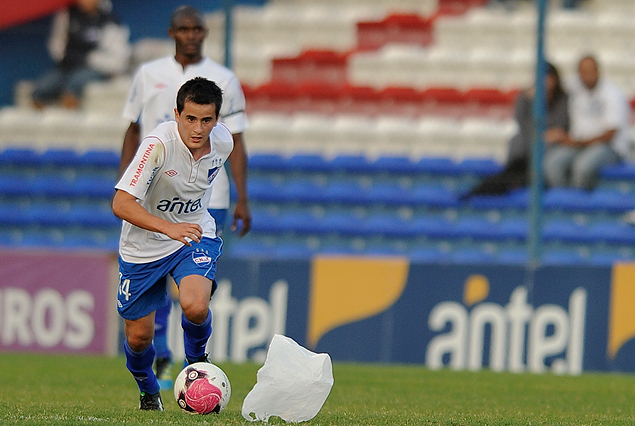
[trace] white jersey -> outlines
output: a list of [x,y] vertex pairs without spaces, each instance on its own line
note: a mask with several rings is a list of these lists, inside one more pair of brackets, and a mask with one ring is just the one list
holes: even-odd
[[[212,183],[233,149],[233,140],[230,132],[224,124],[220,123],[215,126],[210,134],[211,152],[195,161],[191,153],[180,137],[176,121],[170,121],[160,125],[143,140],[134,158],[115,187],[127,192],[137,198],[139,203],[150,213],[173,223],[189,222],[199,224],[203,230],[203,236],[212,238],[216,236],[216,226],[206,207],[211,196]],[[166,235],[158,232],[151,232],[124,221],[120,238],[119,253],[123,261],[131,263],[147,263],[166,257],[182,247],[183,243],[172,239]]]
[[571,125],[570,131],[574,139],[586,139],[595,137],[611,129],[618,130],[612,141],[612,147],[622,158],[627,159],[629,155],[630,145],[629,135],[630,123],[630,107],[627,98],[617,86],[608,80],[600,78],[593,90],[589,90],[580,80],[578,75],[567,81],[567,90],[569,94],[569,105]]
[[[140,136],[143,138],[159,124],[169,120],[174,120],[174,109],[176,105],[176,95],[182,84],[195,77],[203,77],[215,82],[223,91],[223,102],[220,114],[220,120],[228,127],[232,134],[241,133],[247,128],[248,124],[245,112],[245,99],[239,80],[231,70],[205,57],[199,63],[188,66],[184,69],[173,57],[169,56],[149,62],[141,66],[134,78],[123,113],[123,117],[131,122],[140,122]],[[229,205],[229,180],[224,166],[214,183],[214,190],[208,207],[215,209],[227,209]]]

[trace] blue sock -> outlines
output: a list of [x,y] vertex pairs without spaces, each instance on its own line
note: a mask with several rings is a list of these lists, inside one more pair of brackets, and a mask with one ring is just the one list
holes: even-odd
[[124,349],[127,361],[126,366],[137,382],[140,391],[152,394],[159,392],[160,388],[156,376],[152,370],[152,366],[155,354],[155,350],[152,344],[142,352],[134,352],[129,346],[127,340],[124,343]]
[[155,348],[157,358],[166,358],[171,359],[172,357],[167,341],[167,333],[168,319],[172,305],[172,301],[170,300],[167,305],[157,310],[156,309],[155,322],[155,331],[153,343]]
[[199,325],[193,323],[186,318],[185,315],[182,315],[182,326],[184,333],[185,354],[187,359],[194,360],[199,358],[204,355],[207,342],[212,332],[212,328],[211,324],[212,320],[212,314],[210,310],[208,310],[208,315],[205,321]]

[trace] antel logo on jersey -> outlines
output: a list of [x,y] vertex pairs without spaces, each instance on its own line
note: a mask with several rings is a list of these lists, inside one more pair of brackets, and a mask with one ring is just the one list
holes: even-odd
[[146,165],[150,155],[155,145],[156,144],[150,144],[144,153],[131,182],[130,185],[134,187],[137,184]]
[[157,206],[158,211],[167,212],[178,214],[183,214],[191,213],[196,211],[202,207],[202,202],[200,198],[195,200],[182,200],[178,197],[175,197],[171,200],[167,200],[165,199],[161,200]]
[[192,253],[192,258],[195,263],[200,267],[204,267],[210,265],[211,263],[211,257],[209,256],[207,251],[204,251],[200,249],[196,249],[196,251]]

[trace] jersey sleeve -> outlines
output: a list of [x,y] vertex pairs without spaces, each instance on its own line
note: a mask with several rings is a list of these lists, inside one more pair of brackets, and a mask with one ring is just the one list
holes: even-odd
[[212,138],[212,142],[214,147],[215,152],[223,158],[223,162],[225,162],[231,153],[233,149],[233,139],[232,134],[228,128],[224,123],[218,123],[213,129],[211,134]]
[[155,136],[150,135],[143,140],[133,159],[116,185],[116,189],[125,191],[139,199],[144,199],[149,188],[165,161],[165,147],[162,141]]
[[135,75],[127,97],[123,112],[123,118],[131,122],[138,122],[143,106],[143,68],[140,68]]
[[240,83],[237,77],[235,76],[229,80],[229,82],[225,88],[223,99],[223,105],[221,109],[221,120],[229,129],[232,134],[241,133],[248,127],[248,123],[246,113],[245,114],[246,104],[245,97]]

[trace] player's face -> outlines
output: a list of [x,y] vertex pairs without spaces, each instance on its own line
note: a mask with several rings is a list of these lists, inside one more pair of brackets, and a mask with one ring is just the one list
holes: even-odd
[[185,101],[183,109],[180,115],[175,108],[175,119],[178,124],[178,130],[182,140],[196,159],[204,155],[210,151],[210,144],[209,137],[213,127],[217,124],[218,118],[214,104],[206,105],[201,105],[190,101]]
[[175,22],[173,27],[169,29],[169,36],[175,40],[175,47],[177,55],[182,55],[187,57],[194,58],[201,56],[203,42],[207,34],[207,30],[204,23],[200,19],[195,16],[180,16]]

